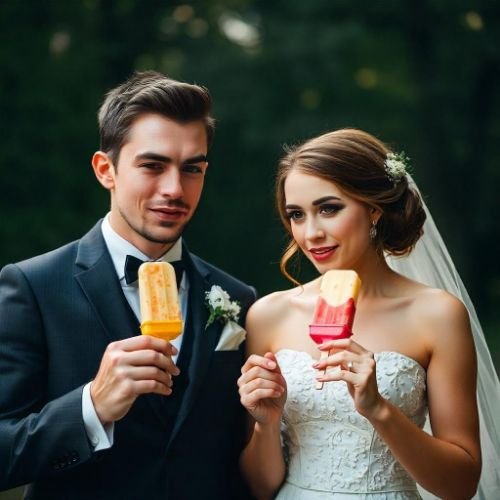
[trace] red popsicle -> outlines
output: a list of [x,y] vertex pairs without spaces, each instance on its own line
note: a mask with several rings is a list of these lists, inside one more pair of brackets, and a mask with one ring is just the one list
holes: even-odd
[[[330,270],[323,275],[320,286],[320,293],[318,297],[312,323],[309,327],[310,336],[318,345],[330,340],[349,338],[352,334],[352,328],[356,307],[356,303],[361,285],[361,281],[355,271],[349,270]],[[327,357],[329,353],[322,350],[321,358]],[[320,390],[323,386],[323,382],[318,382],[316,388]]]

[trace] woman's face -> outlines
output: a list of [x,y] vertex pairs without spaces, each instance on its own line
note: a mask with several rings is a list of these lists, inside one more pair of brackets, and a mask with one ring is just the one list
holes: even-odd
[[376,251],[369,237],[371,221],[379,217],[374,209],[346,195],[333,183],[315,176],[304,173],[298,170],[291,170],[284,184],[286,211],[290,221],[293,237],[305,255],[322,274],[331,269],[358,269],[367,257],[372,258]]

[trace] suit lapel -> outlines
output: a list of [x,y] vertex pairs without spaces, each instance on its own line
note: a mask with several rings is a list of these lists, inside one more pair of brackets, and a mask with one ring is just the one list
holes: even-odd
[[79,245],[76,263],[82,270],[74,275],[84,292],[107,336],[109,341],[123,339],[139,334],[139,324],[124,295],[113,264],[102,235],[99,222],[89,233],[82,238]]

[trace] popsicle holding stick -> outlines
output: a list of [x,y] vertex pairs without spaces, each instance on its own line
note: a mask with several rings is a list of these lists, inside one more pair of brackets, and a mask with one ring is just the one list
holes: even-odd
[[141,332],[145,335],[150,335],[170,341],[176,338],[182,332],[183,324],[179,303],[175,272],[173,266],[166,262],[144,262],[139,268],[138,274],[141,318]]
[[[309,333],[314,342],[321,344],[327,341],[345,338],[349,338],[352,334],[352,328],[356,307],[356,303],[361,285],[361,281],[355,271],[349,270],[329,270],[322,276],[320,287],[320,292],[317,301],[312,323],[309,327]],[[330,354],[326,351],[322,351],[320,359],[324,359]],[[322,389],[324,383],[318,381],[315,389]]]

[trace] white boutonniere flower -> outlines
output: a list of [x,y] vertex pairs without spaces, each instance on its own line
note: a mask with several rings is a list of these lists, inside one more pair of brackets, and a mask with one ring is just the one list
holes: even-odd
[[213,322],[217,320],[225,323],[229,321],[237,322],[238,320],[241,308],[237,301],[232,301],[228,293],[219,286],[217,285],[213,285],[210,290],[211,291],[206,292],[206,303],[210,311],[210,315],[205,328],[208,328]]

